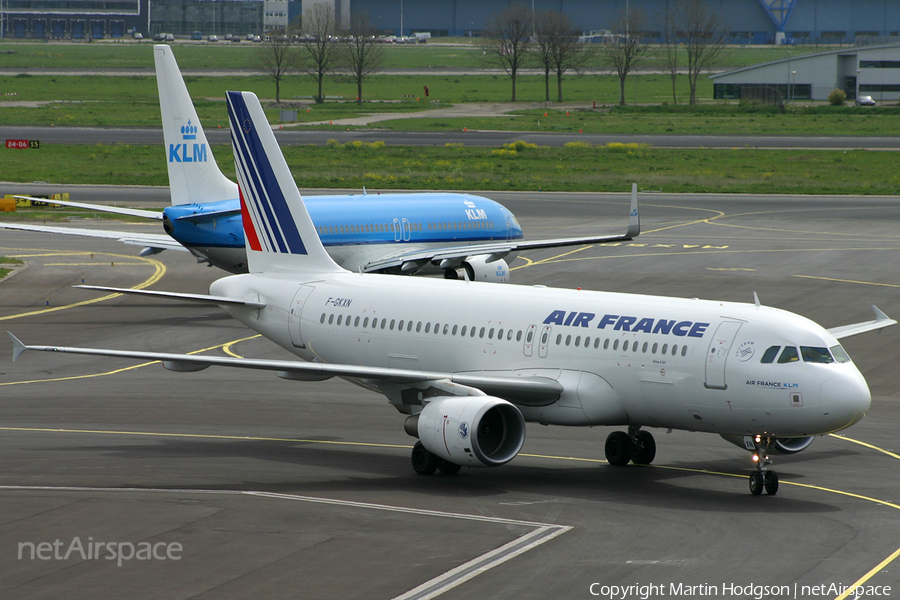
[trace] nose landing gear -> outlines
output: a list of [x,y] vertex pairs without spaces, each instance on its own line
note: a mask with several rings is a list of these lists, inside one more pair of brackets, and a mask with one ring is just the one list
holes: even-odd
[[777,474],[773,471],[767,470],[772,461],[766,452],[774,441],[774,438],[765,438],[758,435],[753,438],[755,448],[753,457],[757,470],[750,474],[749,485],[751,494],[756,495],[761,495],[764,488],[768,495],[773,495],[777,494],[779,484]]

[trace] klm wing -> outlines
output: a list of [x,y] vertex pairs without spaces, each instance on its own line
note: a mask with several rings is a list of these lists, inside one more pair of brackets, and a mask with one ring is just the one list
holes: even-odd
[[637,186],[633,183],[628,227],[625,233],[617,235],[596,236],[528,241],[515,241],[453,246],[440,248],[423,248],[392,254],[366,264],[363,270],[367,273],[399,268],[404,272],[414,271],[429,263],[445,268],[455,268],[468,258],[474,256],[487,256],[486,262],[490,263],[504,258],[508,255],[524,251],[560,247],[611,243],[632,240],[640,234],[640,220],[637,196]]
[[26,350],[161,361],[166,369],[178,372],[195,372],[214,366],[273,371],[281,378],[302,381],[321,381],[335,376],[357,380],[380,381],[402,384],[447,381],[525,404],[548,404],[558,399],[564,388],[558,381],[544,377],[504,375],[496,376],[481,374],[453,373],[334,364],[327,364],[299,361],[267,360],[199,355],[55,346],[27,345],[23,343],[11,333],[7,332],[13,343],[13,359],[14,363]]

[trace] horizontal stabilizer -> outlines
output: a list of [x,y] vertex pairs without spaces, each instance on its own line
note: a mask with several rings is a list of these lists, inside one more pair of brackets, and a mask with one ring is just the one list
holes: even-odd
[[177,300],[201,303],[220,306],[223,305],[238,305],[253,309],[261,309],[265,307],[267,303],[249,300],[243,300],[219,296],[168,292],[160,291],[85,285],[75,285],[74,288],[135,295],[147,296],[172,300]]
[[162,212],[118,207],[85,203],[40,198],[36,198],[25,196],[13,196],[16,198],[51,204],[91,210],[98,212],[103,212],[156,220],[162,220],[163,216]]
[[520,401],[526,404],[546,404],[557,400],[563,390],[561,383],[553,379],[541,377],[492,376],[485,374],[460,374],[425,371],[298,361],[268,360],[214,356],[70,347],[25,345],[9,332],[14,344],[14,361],[26,350],[67,353],[160,361],[171,370],[186,372],[196,371],[211,366],[216,366],[274,371],[282,378],[294,379],[321,380],[331,376],[398,383],[413,383],[433,381],[450,381],[508,399],[513,402]]
[[880,331],[883,328],[897,324],[896,320],[890,318],[875,306],[873,304],[871,307],[875,315],[875,320],[827,329],[837,340],[867,332],[876,330]]
[[118,231],[35,225],[20,223],[10,223],[4,222],[0,224],[0,228],[12,230],[31,231],[35,232],[98,238],[116,240],[125,244],[138,246],[155,248],[161,250],[170,250],[187,251],[187,249],[167,235]]

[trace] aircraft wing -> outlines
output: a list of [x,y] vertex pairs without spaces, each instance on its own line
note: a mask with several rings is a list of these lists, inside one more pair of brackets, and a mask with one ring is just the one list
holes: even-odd
[[78,235],[88,237],[111,239],[130,245],[142,246],[158,250],[171,250],[188,251],[183,246],[167,235],[92,229],[87,229],[11,223],[0,223],[0,228],[14,230],[32,231],[46,233],[70,235]]
[[557,399],[563,390],[562,385],[556,380],[544,377],[455,373],[450,373],[337,364],[328,364],[300,361],[268,360],[198,355],[55,346],[25,345],[11,333],[7,332],[13,342],[13,359],[14,363],[25,350],[68,353],[159,361],[169,370],[181,372],[194,372],[213,366],[275,371],[283,379],[319,381],[335,376],[357,379],[403,383],[413,383],[433,381],[450,381],[457,384],[478,389],[487,394],[495,395],[525,404],[549,404]]
[[490,263],[503,258],[509,254],[530,250],[578,245],[589,245],[632,240],[640,234],[640,222],[637,198],[637,185],[633,184],[628,228],[625,234],[528,241],[503,241],[485,244],[453,246],[442,248],[422,248],[383,257],[366,265],[363,271],[372,272],[399,267],[405,272],[416,270],[429,263],[440,264],[442,268],[458,267],[467,257],[489,255],[486,262]]
[[162,220],[163,216],[162,212],[128,208],[124,208],[111,206],[49,199],[41,198],[35,198],[27,196],[13,196],[16,198],[51,204],[87,209],[98,212],[103,212],[156,220]]
[[842,339],[848,337],[875,330],[880,330],[886,327],[897,324],[896,320],[890,318],[876,307],[877,306],[871,305],[876,318],[871,321],[832,328],[827,330],[837,339]]

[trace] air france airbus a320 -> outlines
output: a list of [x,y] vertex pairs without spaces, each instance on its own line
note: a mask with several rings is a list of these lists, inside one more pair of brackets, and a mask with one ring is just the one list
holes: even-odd
[[778,477],[768,467],[770,450],[799,451],[814,437],[847,428],[862,419],[870,408],[870,392],[864,379],[837,339],[896,324],[877,310],[874,321],[827,330],[800,315],[760,305],[641,295],[397,277],[348,272],[335,263],[323,247],[259,103],[253,93],[228,92],[229,114],[248,245],[249,273],[229,276],[212,283],[209,296],[156,292],[152,294],[219,305],[230,315],[304,360],[284,361],[50,346],[27,346],[14,338],[14,361],[25,349],[159,360],[170,370],[188,372],[215,365],[276,371],[279,377],[300,381],[322,380],[337,376],[383,394],[405,418],[405,431],[419,439],[412,452],[412,464],[418,474],[455,473],[462,467],[494,467],[511,461],[524,445],[525,421],[564,426],[623,426],[606,439],[605,454],[610,465],[649,464],[655,457],[655,439],[645,428],[667,428],[718,434],[754,452],[756,468],[749,477],[751,493],[777,493]]
[[[625,234],[561,239],[524,241],[522,230],[513,213],[494,200],[469,194],[430,192],[311,196],[306,202],[319,236],[332,258],[343,267],[353,271],[405,274],[441,272],[445,278],[500,282],[509,281],[509,263],[520,251],[630,240],[640,233],[636,188],[633,184],[630,221]],[[159,212],[72,202],[54,202],[64,205],[162,221],[166,235],[0,222],[0,227],[53,233],[118,239],[127,244],[143,246],[142,257],[169,249],[188,250],[200,261],[233,273],[247,272],[247,262],[237,185],[226,177],[218,167],[170,46],[156,45],[154,51],[172,205]]]

